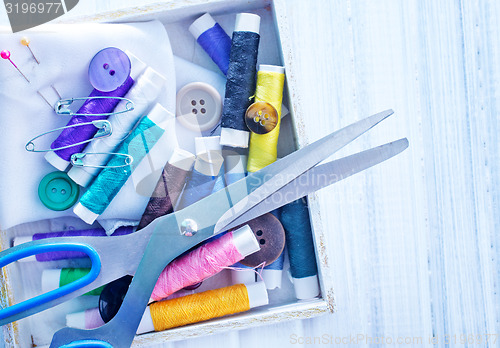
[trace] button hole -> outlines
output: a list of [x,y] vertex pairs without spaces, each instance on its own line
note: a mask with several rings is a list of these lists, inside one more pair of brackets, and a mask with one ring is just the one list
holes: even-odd
[[192,113],[196,115],[198,111],[196,110],[198,109],[193,108],[192,111]]
[[262,236],[263,234],[262,230],[258,230],[256,233],[257,236]]
[[195,106],[196,105],[196,101],[194,100],[192,100],[191,103],[191,105]]
[[206,109],[204,108],[203,108],[200,110],[202,114],[205,114],[206,113]]
[[112,70],[108,73],[112,76],[114,76],[116,72],[114,71],[116,70]]
[[202,105],[206,104],[205,103],[204,99],[202,99],[198,102]]
[[259,241],[261,245],[263,245],[267,242],[263,239],[262,239]]

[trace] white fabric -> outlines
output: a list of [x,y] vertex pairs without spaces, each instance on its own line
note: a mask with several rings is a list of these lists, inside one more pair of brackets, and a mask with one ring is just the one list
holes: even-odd
[[[38,134],[66,125],[68,117],[56,115],[36,92],[43,89],[54,102],[54,93],[48,88],[52,83],[64,98],[88,96],[92,89],[87,74],[89,62],[99,50],[112,46],[129,51],[168,79],[167,83],[159,101],[170,112],[175,113],[175,73],[170,43],[164,27],[159,21],[145,23],[125,24],[79,24],[43,26],[43,30],[29,30],[30,45],[41,64],[36,64],[28,50],[19,43],[21,35],[2,35],[2,49],[10,49],[12,59],[32,83],[27,83],[7,60],[0,63],[0,102],[1,108],[0,127],[2,134],[0,141],[0,168],[0,225],[3,230],[22,223],[65,216],[74,216],[71,209],[61,212],[51,211],[40,202],[37,192],[39,183],[43,177],[55,169],[45,161],[43,153],[30,153],[25,150],[25,144]],[[176,142],[174,126],[151,151],[152,167],[149,160],[143,161],[136,170],[136,176],[131,177],[101,218],[124,218],[139,220],[151,194],[143,188],[139,194],[134,185],[150,175],[150,181],[156,183],[160,170],[170,156]],[[48,148],[58,134],[54,133],[39,139],[36,143],[38,148]],[[0,34],[10,31],[5,27]]]

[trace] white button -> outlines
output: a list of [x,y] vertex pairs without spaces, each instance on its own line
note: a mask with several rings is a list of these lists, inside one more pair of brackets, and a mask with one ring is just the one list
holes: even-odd
[[213,129],[220,121],[222,110],[222,99],[216,89],[208,84],[201,82],[195,82],[187,84],[177,92],[176,108],[176,115],[179,122],[185,127],[194,131],[205,131]]

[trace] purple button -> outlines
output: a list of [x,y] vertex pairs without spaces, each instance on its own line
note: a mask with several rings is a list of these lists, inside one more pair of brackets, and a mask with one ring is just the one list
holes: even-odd
[[99,51],[93,58],[89,66],[89,78],[90,82],[95,89],[102,92],[110,92],[115,90],[122,85],[123,85],[129,76],[131,71],[131,63],[129,58],[121,49],[110,47]]

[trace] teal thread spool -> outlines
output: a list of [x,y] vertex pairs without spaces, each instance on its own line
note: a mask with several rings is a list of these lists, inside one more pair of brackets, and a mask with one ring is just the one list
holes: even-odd
[[160,104],[156,104],[148,116],[143,118],[128,137],[113,151],[116,153],[127,154],[133,156],[133,162],[128,166],[116,168],[111,167],[123,164],[123,158],[120,156],[112,156],[107,165],[91,184],[74,209],[75,214],[87,223],[91,224],[102,214],[125,183],[139,163],[149,152],[163,134],[165,130],[161,125],[168,117],[168,111],[163,108]]
[[312,233],[310,223],[309,214],[305,199],[303,198],[288,204],[281,208],[281,221],[286,233],[286,246],[288,251],[290,264],[290,270],[295,290],[297,299],[308,299],[316,297],[320,293],[317,268]]

